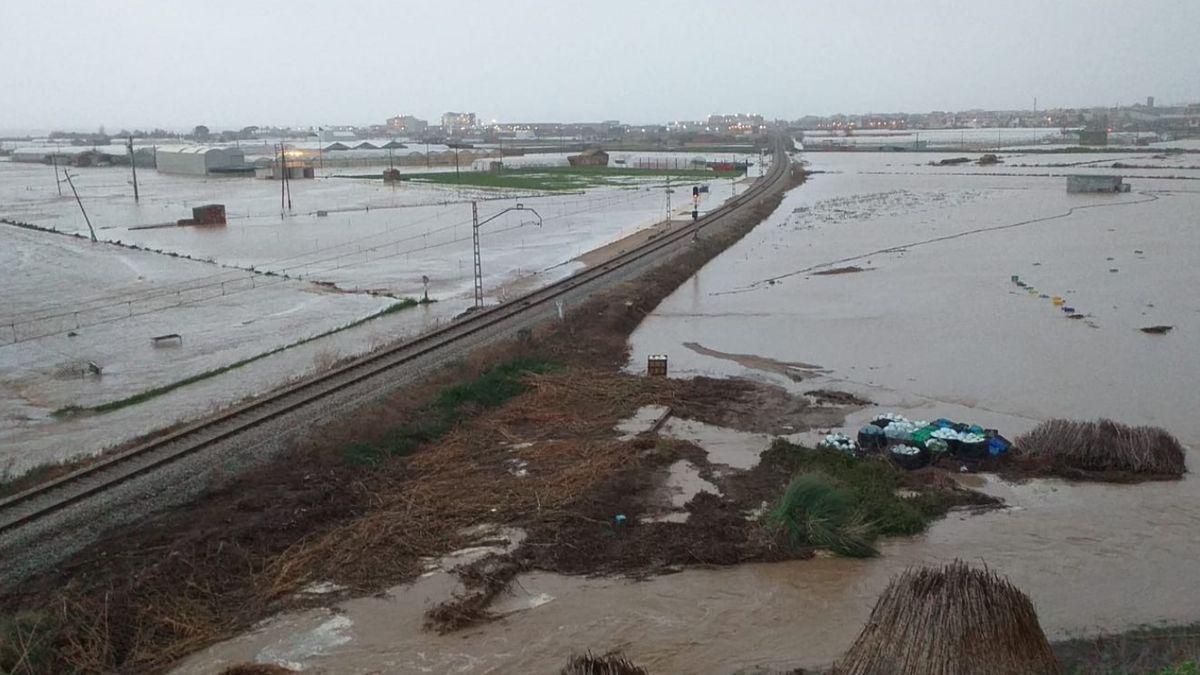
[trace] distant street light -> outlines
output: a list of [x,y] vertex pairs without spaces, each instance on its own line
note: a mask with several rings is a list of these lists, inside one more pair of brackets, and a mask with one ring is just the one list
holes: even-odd
[[515,206],[504,209],[482,221],[478,220],[478,209],[476,201],[472,201],[474,268],[474,282],[475,308],[481,308],[483,304],[483,296],[479,231],[481,226],[509,212],[516,211],[527,211],[533,213],[537,219],[536,224],[540,227],[542,223],[542,218],[536,210],[519,203]]

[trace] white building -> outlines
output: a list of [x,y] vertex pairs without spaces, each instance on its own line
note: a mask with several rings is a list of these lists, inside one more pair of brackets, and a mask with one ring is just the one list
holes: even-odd
[[159,149],[156,154],[157,170],[161,173],[204,176],[213,173],[244,171],[251,168],[246,163],[242,149],[201,146],[185,146],[172,149]]
[[477,125],[476,113],[447,112],[442,117],[442,124],[443,132],[450,136],[461,131],[476,129]]

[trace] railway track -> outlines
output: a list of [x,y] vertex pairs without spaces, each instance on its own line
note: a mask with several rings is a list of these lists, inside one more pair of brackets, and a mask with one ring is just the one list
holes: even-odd
[[0,500],[0,537],[7,537],[85,501],[260,428],[270,422],[298,414],[316,402],[347,392],[369,381],[440,352],[451,352],[527,316],[532,324],[554,310],[556,301],[578,297],[609,281],[651,264],[655,258],[685,243],[698,232],[746,211],[779,186],[789,173],[790,162],[783,142],[777,142],[770,172],[739,195],[696,222],[623,253],[606,262],[530,292],[510,302],[483,310],[448,326],[295,383],[254,400],[119,453],[114,454],[58,478]]

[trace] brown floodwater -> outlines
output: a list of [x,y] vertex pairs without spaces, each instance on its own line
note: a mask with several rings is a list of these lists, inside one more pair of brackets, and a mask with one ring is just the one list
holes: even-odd
[[572,651],[621,649],[654,672],[726,673],[754,665],[784,668],[820,666],[834,661],[857,635],[876,597],[891,576],[913,565],[960,558],[998,570],[1029,594],[1050,637],[1117,631],[1147,623],[1194,621],[1200,604],[1200,536],[1200,482],[1191,476],[1182,481],[1133,485],[1070,484],[1052,479],[1013,484],[989,476],[968,479],[1007,502],[1009,508],[982,513],[954,512],[919,537],[884,541],[879,558],[864,561],[835,558],[688,571],[644,581],[575,578],[543,573],[524,574],[496,607],[506,615],[497,622],[445,637],[421,630],[423,610],[448,595],[454,584],[440,571],[384,596],[354,599],[328,609],[277,617],[252,632],[193,656],[179,672],[207,674],[236,661],[277,661],[325,672],[554,672]]
[[[1090,200],[1065,195],[1060,178],[934,175],[922,167],[882,177],[875,164],[899,160],[855,156],[834,170],[789,195],[779,213],[672,295],[633,335],[631,364],[643,363],[647,353],[670,353],[673,374],[756,376],[797,391],[828,386],[866,396],[878,405],[849,415],[848,430],[884,406],[912,417],[972,419],[1015,436],[1045,418],[1110,416],[1134,424],[1160,424],[1194,446],[1200,439],[1195,412],[1200,309],[1192,292],[1198,272],[1192,183],[1144,180],[1136,189],[1160,189],[1155,200],[1094,209],[989,235],[980,228],[1053,216]],[[542,573],[525,574],[499,605],[500,621],[444,637],[422,631],[422,613],[455,585],[440,571],[382,597],[354,599],[327,610],[275,617],[252,632],[194,655],[180,672],[209,673],[235,661],[281,661],[319,672],[557,672],[572,651],[620,649],[653,672],[728,673],[747,667],[793,668],[827,666],[851,644],[888,579],[910,566],[959,558],[1003,573],[1031,597],[1050,638],[1118,631],[1144,624],[1200,621],[1200,482],[1190,473],[1184,480],[1136,485],[1073,484],[1051,479],[1012,484],[990,476],[964,475],[962,481],[1004,500],[1007,508],[980,513],[954,512],[917,537],[885,541],[875,560],[832,558],[687,571],[644,581],[574,578]],[[671,419],[661,432],[695,440],[717,462],[742,467],[763,447],[764,439]],[[1095,325],[1069,321],[1047,301],[1013,291],[1013,273],[1070,298]],[[885,249],[858,262],[870,272],[808,278],[788,273]],[[1150,323],[1174,324],[1177,330],[1157,339],[1136,330]],[[681,465],[674,486],[681,495],[697,486]],[[626,433],[638,433],[656,418],[649,414]],[[811,364],[822,369],[781,369],[774,364]]]

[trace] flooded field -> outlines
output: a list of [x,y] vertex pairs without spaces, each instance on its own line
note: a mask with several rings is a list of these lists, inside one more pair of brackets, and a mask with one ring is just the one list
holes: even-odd
[[[852,431],[880,409],[927,419],[943,416],[995,426],[1011,438],[1049,417],[1110,417],[1126,423],[1161,425],[1192,447],[1187,462],[1196,469],[1200,424],[1193,417],[1200,307],[1192,290],[1200,281],[1196,182],[1147,176],[1124,195],[1066,195],[1062,176],[1042,176],[1043,168],[930,167],[936,155],[814,155],[810,181],[792,192],[771,218],[681,287],[634,333],[629,370],[641,372],[648,354],[668,353],[672,376],[714,375],[759,378],[798,392],[827,388],[853,392],[875,403],[851,415],[843,428]],[[884,542],[877,559],[855,561],[835,558],[685,571],[644,581],[572,578],[540,573],[521,576],[497,622],[445,637],[421,630],[422,612],[454,586],[438,572],[383,596],[347,601],[333,608],[275,618],[248,634],[194,655],[178,671],[202,673],[243,660],[287,662],[321,671],[554,672],[572,651],[619,649],[654,672],[726,673],[757,666],[784,668],[828,666],[851,643],[890,576],[910,566],[959,558],[996,569],[1030,595],[1050,638],[1124,630],[1145,623],[1183,623],[1200,619],[1200,576],[1192,562],[1199,554],[1200,484],[1191,473],[1183,481],[1134,485],[1083,484],[1044,479],[1017,484],[969,473],[959,480],[1005,501],[1007,508],[981,513],[953,512],[920,536]],[[765,437],[669,418],[659,433],[695,441],[715,461],[742,467],[764,448]],[[673,496],[712,489],[685,463],[673,468],[665,486]],[[1063,297],[1080,317],[1072,319],[1043,295]],[[1155,324],[1173,325],[1167,335],[1149,335],[1138,329]],[[648,411],[634,432],[648,428],[662,411]],[[1015,274],[1038,290],[1033,294],[1011,282]]]
[[[538,211],[542,225],[528,212],[514,212],[488,224],[481,232],[486,302],[500,302],[584,267],[578,257],[662,221],[668,216],[664,177],[581,191],[502,191],[452,186],[388,186],[377,180],[332,178],[292,181],[292,208],[281,211],[279,182],[247,178],[172,176],[145,169],[139,173],[141,202],[134,204],[128,167],[72,168],[72,176],[100,243],[87,241],[88,226],[67,185],[59,196],[52,166],[0,162],[0,217],[85,236],[81,238],[0,225],[0,264],[12,273],[0,307],[0,477],[18,474],[34,466],[93,452],[216,409],[369,350],[451,320],[472,304],[471,200],[478,200],[481,220],[519,203]],[[152,401],[95,415],[62,416],[64,410],[107,405],[261,356],[252,363],[154,397]],[[230,222],[226,227],[148,227],[190,217],[192,206],[225,203]],[[298,343],[374,316],[403,299],[423,297],[426,276],[432,304],[404,309],[302,345]],[[735,190],[729,180],[714,181],[700,204],[703,211],[716,207]],[[670,211],[676,215],[692,206],[679,189]],[[156,345],[150,338],[172,333],[182,339]],[[627,153],[629,162],[654,161],[655,155]]]

